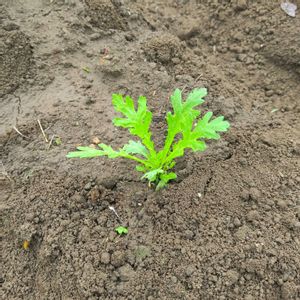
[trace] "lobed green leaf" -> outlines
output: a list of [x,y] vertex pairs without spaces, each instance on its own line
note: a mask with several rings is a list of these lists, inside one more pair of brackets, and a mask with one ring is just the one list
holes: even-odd
[[166,186],[169,181],[177,178],[177,175],[173,172],[169,172],[171,173],[165,173],[161,175],[160,176],[160,180],[157,185],[156,188],[156,190],[158,190]]
[[115,94],[114,93],[112,102],[114,106],[116,111],[121,112],[126,118],[117,118],[113,119],[113,125],[129,129],[130,133],[139,137],[142,141],[149,151],[151,155],[155,155],[154,145],[151,139],[151,133],[149,129],[152,119],[152,113],[147,110],[147,102],[146,97],[140,96],[138,100],[138,107],[136,111],[132,99],[127,95],[124,100],[123,95]]
[[223,116],[220,116],[211,121],[210,120],[213,114],[212,112],[207,112],[204,116],[197,124],[194,129],[193,134],[199,138],[218,139],[220,138],[220,135],[216,132],[225,132],[230,126],[229,122],[225,121]]
[[154,182],[158,179],[160,174],[164,173],[164,171],[160,168],[158,169],[152,170],[145,173],[142,177],[142,179],[148,179],[149,182]]
[[167,185],[169,181],[176,178],[176,173],[167,171],[174,167],[176,158],[184,155],[186,149],[190,149],[194,151],[204,151],[206,148],[205,139],[216,139],[220,138],[219,133],[227,131],[230,125],[222,116],[212,119],[213,113],[209,112],[199,119],[200,111],[197,107],[204,102],[203,98],[207,93],[206,88],[195,89],[189,93],[185,101],[182,100],[182,92],[177,88],[171,96],[171,101],[173,112],[168,112],[166,118],[168,126],[167,136],[165,142],[164,148],[157,153],[154,146],[151,136],[150,126],[152,119],[152,114],[147,107],[147,99],[142,96],[138,98],[137,106],[136,108],[132,98],[128,96],[124,97],[118,94],[114,94],[112,98],[112,102],[116,111],[122,114],[122,117],[114,118],[113,121],[114,125],[128,129],[131,134],[139,137],[141,141],[135,141],[131,140],[117,151],[113,150],[110,146],[103,144],[98,145],[100,149],[96,149],[89,147],[77,147],[78,151],[68,153],[67,157],[79,157],[83,158],[101,156],[107,156],[110,158],[122,157],[134,160],[138,163],[136,169],[144,174],[142,178],[157,184],[157,190]]
[[129,144],[124,145],[122,149],[127,153],[130,154],[139,154],[145,157],[146,158],[148,157],[149,153],[144,145],[142,145],[140,141],[136,142],[131,140],[127,143]]
[[93,148],[89,147],[79,146],[81,147],[77,147],[77,150],[79,151],[70,152],[67,154],[67,158],[90,158],[99,156],[103,156],[105,155],[104,152],[98,149]]

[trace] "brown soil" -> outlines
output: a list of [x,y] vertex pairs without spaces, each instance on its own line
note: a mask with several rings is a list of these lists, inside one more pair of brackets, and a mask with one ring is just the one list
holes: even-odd
[[30,78],[29,72],[32,68],[32,64],[34,63],[32,59],[32,52],[31,47],[26,36],[21,31],[13,30],[17,28],[14,23],[8,23],[4,25],[5,30],[2,29],[0,30],[1,44],[0,69],[1,67],[0,80],[1,84],[0,89],[0,97],[1,97],[8,93],[13,93],[20,84],[28,78]]
[[[169,0],[117,1],[100,0],[1,1],[0,9],[0,157],[0,191],[1,250],[0,299],[240,299],[245,300],[268,299],[300,299],[300,241],[299,158],[300,154],[299,123],[300,13],[294,18],[287,16],[276,1],[222,1],[173,1]],[[129,133],[112,127],[111,120],[114,114],[111,104],[111,93],[147,96],[154,118],[153,130],[156,144],[160,146],[166,129],[164,116],[170,107],[168,97],[176,87],[189,91],[203,85],[210,91],[203,109],[224,115],[232,124],[230,131],[222,136],[221,140],[212,142],[206,153],[189,153],[175,165],[178,179],[160,192],[155,192],[141,181],[131,162],[101,158],[90,160],[67,160],[65,154],[79,144],[90,144],[94,136],[118,148],[128,141]],[[129,230],[128,235],[120,237],[113,230],[120,223],[109,209],[110,205],[114,207]],[[39,118],[49,139],[60,137],[61,143],[47,146],[37,122]],[[26,251],[22,245],[25,240],[30,242]],[[13,126],[25,136],[18,135]]]
[[89,15],[91,19],[91,23],[96,26],[100,29],[105,30],[113,29],[117,29],[121,30],[126,28],[126,23],[120,12],[118,10],[118,6],[113,5],[112,1],[108,0],[98,1],[100,0],[84,0],[87,5],[86,11],[88,16]]

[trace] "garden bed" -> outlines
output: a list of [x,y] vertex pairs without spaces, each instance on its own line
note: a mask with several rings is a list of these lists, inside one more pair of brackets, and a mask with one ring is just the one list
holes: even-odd
[[[162,1],[55,0],[49,1],[12,1],[0,7],[0,87],[0,190],[0,206],[2,262],[0,277],[1,298],[6,299],[271,299],[300,299],[300,245],[299,158],[300,152],[299,127],[300,13],[295,18],[287,16],[277,4],[249,4],[245,1],[227,1],[223,5],[210,1]],[[185,95],[195,87],[206,87],[209,92],[202,110],[224,115],[231,123],[231,128],[220,140],[210,142],[207,151],[200,153],[187,152],[185,157],[178,160],[175,168],[178,178],[158,193],[140,180],[141,174],[135,171],[135,164],[119,159],[98,158],[85,160],[67,159],[66,154],[80,144],[89,146],[95,138],[116,148],[123,146],[130,138],[126,130],[114,128],[111,121],[115,114],[111,102],[111,93],[129,94],[134,98],[145,94],[154,117],[152,127],[155,144],[161,148],[166,129],[165,113],[171,109],[169,98],[175,88],[181,88]],[[113,206],[128,229],[128,235],[119,236],[114,230],[120,223],[108,206]],[[30,246],[24,248],[25,240]]]

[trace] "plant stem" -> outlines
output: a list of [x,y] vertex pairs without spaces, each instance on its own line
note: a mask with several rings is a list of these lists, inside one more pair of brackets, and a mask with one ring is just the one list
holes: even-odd
[[163,167],[163,165],[164,165],[168,155],[170,149],[172,145],[173,141],[175,137],[175,134],[173,134],[169,136],[169,132],[166,139],[166,141],[163,151],[163,155],[161,161],[161,167]]
[[149,166],[149,164],[144,160],[138,158],[134,156],[127,154],[121,154],[121,156],[135,161],[140,163],[146,166]]

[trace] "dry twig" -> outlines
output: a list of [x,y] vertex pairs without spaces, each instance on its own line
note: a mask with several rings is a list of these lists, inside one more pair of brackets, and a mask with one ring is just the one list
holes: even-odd
[[38,119],[37,121],[38,123],[44,138],[46,143],[50,143],[49,142],[45,133],[41,124],[40,120]]
[[48,149],[48,151],[51,147],[54,137],[55,139],[55,134],[54,136],[53,134],[49,142]]
[[29,139],[29,137],[28,137],[23,134],[14,126],[13,127],[13,128],[18,134],[24,138]]

